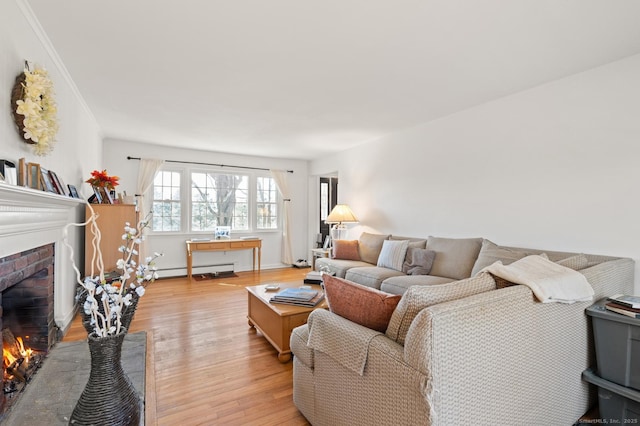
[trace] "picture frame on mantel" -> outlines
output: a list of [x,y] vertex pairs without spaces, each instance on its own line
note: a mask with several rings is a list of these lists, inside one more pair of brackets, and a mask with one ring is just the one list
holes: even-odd
[[74,185],[68,184],[70,185],[67,185],[69,191],[69,195],[70,197],[79,199],[80,197],[77,191],[77,189]]
[[27,165],[27,187],[38,190],[42,190],[41,174],[40,165],[41,164],[29,162]]
[[57,194],[57,191],[55,189],[48,170],[42,167],[40,167],[41,174],[42,188],[44,191]]

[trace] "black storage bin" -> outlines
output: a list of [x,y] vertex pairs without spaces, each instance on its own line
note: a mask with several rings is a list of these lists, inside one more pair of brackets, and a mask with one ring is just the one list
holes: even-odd
[[590,369],[583,371],[583,379],[592,384],[598,386],[598,399],[600,418],[608,424],[637,424],[640,417],[640,391],[625,387],[604,379],[600,377]]
[[604,299],[586,309],[587,314],[592,317],[597,367],[597,373],[601,378],[619,385],[630,387],[640,392],[640,319],[633,318],[607,310],[604,305],[608,301]]

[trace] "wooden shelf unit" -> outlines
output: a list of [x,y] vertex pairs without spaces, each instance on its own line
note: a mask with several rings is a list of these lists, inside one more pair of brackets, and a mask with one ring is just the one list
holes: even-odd
[[[91,206],[98,216],[97,221],[98,226],[101,232],[101,240],[100,247],[105,268],[105,272],[115,270],[117,260],[123,256],[117,249],[123,244],[122,236],[124,233],[125,222],[129,222],[132,227],[136,227],[138,220],[138,213],[133,204],[92,204]],[[85,229],[85,275],[91,274],[91,261],[94,251],[92,243],[93,235],[90,230],[90,226]],[[86,218],[90,218],[91,212],[86,206]],[[94,267],[94,274],[98,273]]]

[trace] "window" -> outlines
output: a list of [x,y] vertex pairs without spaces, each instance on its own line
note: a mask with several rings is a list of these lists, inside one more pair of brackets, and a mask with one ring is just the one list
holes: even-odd
[[230,226],[232,231],[243,230],[249,230],[249,177],[245,175],[210,173],[191,173],[191,231],[213,231],[216,226]]
[[217,171],[195,170],[188,167],[178,171],[174,170],[162,170],[156,176],[153,187],[153,208],[152,231],[157,232],[203,232],[208,236],[214,233],[216,226],[230,226],[233,232],[247,233],[260,230],[277,230],[279,226],[278,190],[274,179],[249,172],[245,174],[228,173]]
[[153,187],[153,205],[152,228],[155,231],[180,231],[181,217],[181,208],[180,173],[172,171],[159,171],[155,177]]
[[257,195],[256,199],[257,215],[256,229],[277,229],[278,225],[277,220],[278,216],[277,207],[277,188],[274,179],[267,177],[257,177]]

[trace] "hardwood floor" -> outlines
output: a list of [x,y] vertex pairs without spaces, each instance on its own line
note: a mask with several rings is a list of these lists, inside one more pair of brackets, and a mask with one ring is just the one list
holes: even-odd
[[[288,268],[258,272],[239,272],[237,277],[190,282],[185,278],[161,279],[149,285],[146,294],[140,301],[130,332],[147,331],[146,425],[309,425],[294,405],[292,399],[292,362],[282,364],[277,359],[277,351],[257,332],[247,325],[247,286],[271,282],[283,282],[301,280],[310,269]],[[86,334],[77,316],[63,340],[69,341],[86,339]]]

